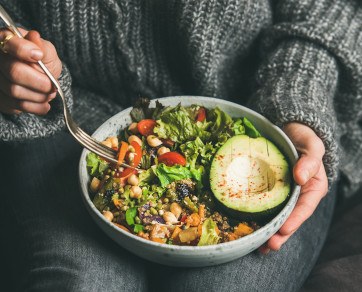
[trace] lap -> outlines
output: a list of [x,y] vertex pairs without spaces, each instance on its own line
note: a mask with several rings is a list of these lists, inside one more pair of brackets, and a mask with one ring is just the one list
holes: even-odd
[[[79,192],[77,169],[81,149],[67,133],[61,133],[53,137],[17,145],[7,144],[0,144],[0,157],[6,167],[0,169],[0,178],[3,194],[0,216],[0,230],[6,230],[7,236],[1,239],[1,244],[15,254],[7,256],[9,267],[14,267],[15,282],[21,290],[25,287],[39,291],[96,291],[102,289],[108,291],[143,291],[148,284],[150,290],[203,291],[294,291],[300,287],[314,264],[322,247],[332,213],[334,198],[334,194],[329,194],[306,224],[296,232],[280,251],[263,256],[256,252],[230,263],[219,266],[193,269],[189,268],[171,268],[149,263],[129,253],[111,241],[93,222],[83,206]],[[19,277],[19,266],[22,272]]]
[[[262,255],[257,252],[254,252],[242,258],[226,264],[212,267],[200,268],[168,268],[160,266],[159,269],[154,269],[154,274],[152,278],[152,283],[161,287],[159,291],[203,291],[216,291],[220,292],[245,291],[249,292],[256,291],[298,291],[313,267],[317,259],[326,237],[329,224],[332,216],[335,198],[335,191],[329,193],[312,216],[287,242],[278,252],[272,252],[267,255]],[[162,282],[162,278],[167,280]]]
[[[2,169],[1,177],[2,195],[1,230],[6,230],[6,236],[0,241],[14,253],[8,257],[9,267],[14,267],[13,272],[14,277],[12,285],[17,285],[19,290],[51,291],[98,291],[102,289],[106,291],[118,291],[122,289],[129,291],[140,291],[145,283],[144,261],[130,254],[105,236],[103,232],[95,225],[84,207],[79,194],[77,167],[81,149],[68,134],[62,133],[55,137],[16,145],[1,145],[1,159],[7,167]],[[22,272],[19,276],[19,266]]]

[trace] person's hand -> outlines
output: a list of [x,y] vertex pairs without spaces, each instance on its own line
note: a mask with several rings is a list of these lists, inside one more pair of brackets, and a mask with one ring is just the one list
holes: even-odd
[[[37,61],[42,60],[56,79],[60,76],[62,68],[62,64],[53,45],[49,42],[40,38],[39,32],[33,31],[28,31],[18,28],[25,37],[24,39],[14,36],[5,43],[4,48],[6,52],[0,51],[0,112],[8,114],[18,114],[22,112],[26,112],[41,115],[46,114],[50,109],[49,102],[56,97],[56,91],[49,79],[37,64]],[[0,40],[3,41],[11,32],[5,28],[0,31]]]
[[295,146],[300,155],[300,157],[293,170],[294,181],[301,186],[301,193],[294,209],[289,217],[276,234],[274,235],[259,249],[261,253],[267,253],[271,250],[277,251],[293,234],[313,213],[317,207],[320,201],[326,194],[328,190],[328,182],[324,166],[322,160],[325,150],[324,144],[311,128],[299,123],[288,123],[283,129]]

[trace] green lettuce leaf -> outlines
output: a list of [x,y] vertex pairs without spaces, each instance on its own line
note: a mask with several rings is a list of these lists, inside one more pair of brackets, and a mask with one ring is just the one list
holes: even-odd
[[212,219],[208,218],[209,219],[206,219],[202,225],[202,232],[198,246],[212,245],[217,244],[220,238],[217,233],[216,230],[216,224]]
[[165,187],[166,186],[174,181],[190,178],[195,180],[198,185],[202,184],[201,180],[202,178],[203,172],[203,168],[197,168],[191,169],[188,167],[180,166],[182,165],[167,166],[164,164],[159,164],[156,169],[155,172],[156,175],[160,181],[161,187]]
[[225,141],[230,137],[232,133],[231,128],[233,121],[231,117],[223,111],[217,107],[209,111],[208,118],[212,125],[209,130],[212,134],[212,138],[217,141]]
[[196,162],[200,154],[203,150],[205,147],[205,145],[199,137],[198,136],[195,140],[186,142],[186,143],[180,145],[180,148],[182,152],[185,156],[188,164],[189,164],[192,169],[196,166]]
[[245,117],[244,116],[243,121],[245,128],[245,133],[250,137],[254,138],[261,137],[261,135],[260,133],[249,120]]
[[126,221],[128,225],[132,225],[135,224],[134,219],[137,214],[137,208],[135,207],[131,208],[129,208],[126,212]]
[[233,123],[232,128],[232,130],[235,136],[236,135],[241,135],[245,134],[245,129],[242,119],[238,119]]
[[197,137],[208,139],[211,134],[206,130],[209,125],[207,122],[196,122],[192,120],[188,112],[185,108],[180,105],[168,108],[164,110],[157,121],[156,127],[154,128],[154,132],[158,137],[166,139],[170,139],[175,142],[184,143],[182,142],[193,140]]
[[156,178],[155,171],[156,166],[153,166],[147,169],[148,170],[142,171],[139,175],[139,185],[141,186],[146,185],[150,185],[154,180]]
[[87,167],[89,174],[93,176],[100,176],[102,175],[104,171],[108,169],[109,165],[106,161],[100,159],[99,156],[94,153],[90,152],[86,157]]

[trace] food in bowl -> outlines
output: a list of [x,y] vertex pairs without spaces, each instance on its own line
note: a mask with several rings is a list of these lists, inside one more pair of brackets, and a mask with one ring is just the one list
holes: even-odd
[[94,194],[93,203],[105,218],[120,228],[151,241],[173,245],[186,245],[199,246],[216,244],[231,241],[252,233],[260,227],[261,222],[279,210],[286,200],[290,191],[290,177],[288,163],[284,156],[273,143],[263,137],[246,117],[231,117],[217,107],[211,108],[195,105],[185,107],[181,105],[165,107],[157,101],[155,108],[149,108],[149,100],[143,99],[131,111],[132,123],[120,131],[118,136],[107,137],[104,144],[119,151],[118,160],[145,170],[140,173],[131,168],[125,168],[110,164],[93,153],[87,154],[87,167],[91,177],[90,190]]

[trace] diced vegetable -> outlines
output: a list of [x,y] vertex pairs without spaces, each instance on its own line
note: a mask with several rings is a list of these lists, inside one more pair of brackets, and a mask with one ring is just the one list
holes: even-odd
[[195,227],[190,227],[190,228],[183,230],[180,233],[179,231],[179,236],[180,242],[184,243],[193,241],[198,238],[197,228]]
[[118,155],[118,162],[119,164],[123,163],[125,156],[128,150],[128,143],[127,143],[123,141],[121,143],[120,149]]
[[234,232],[237,236],[242,237],[252,233],[254,230],[250,227],[247,225],[243,223],[239,223],[239,225],[237,227]]
[[209,218],[207,219],[206,219],[202,225],[202,232],[200,240],[198,244],[198,246],[210,245],[217,244],[220,238],[219,237],[217,233],[217,226],[215,222],[211,219]]

